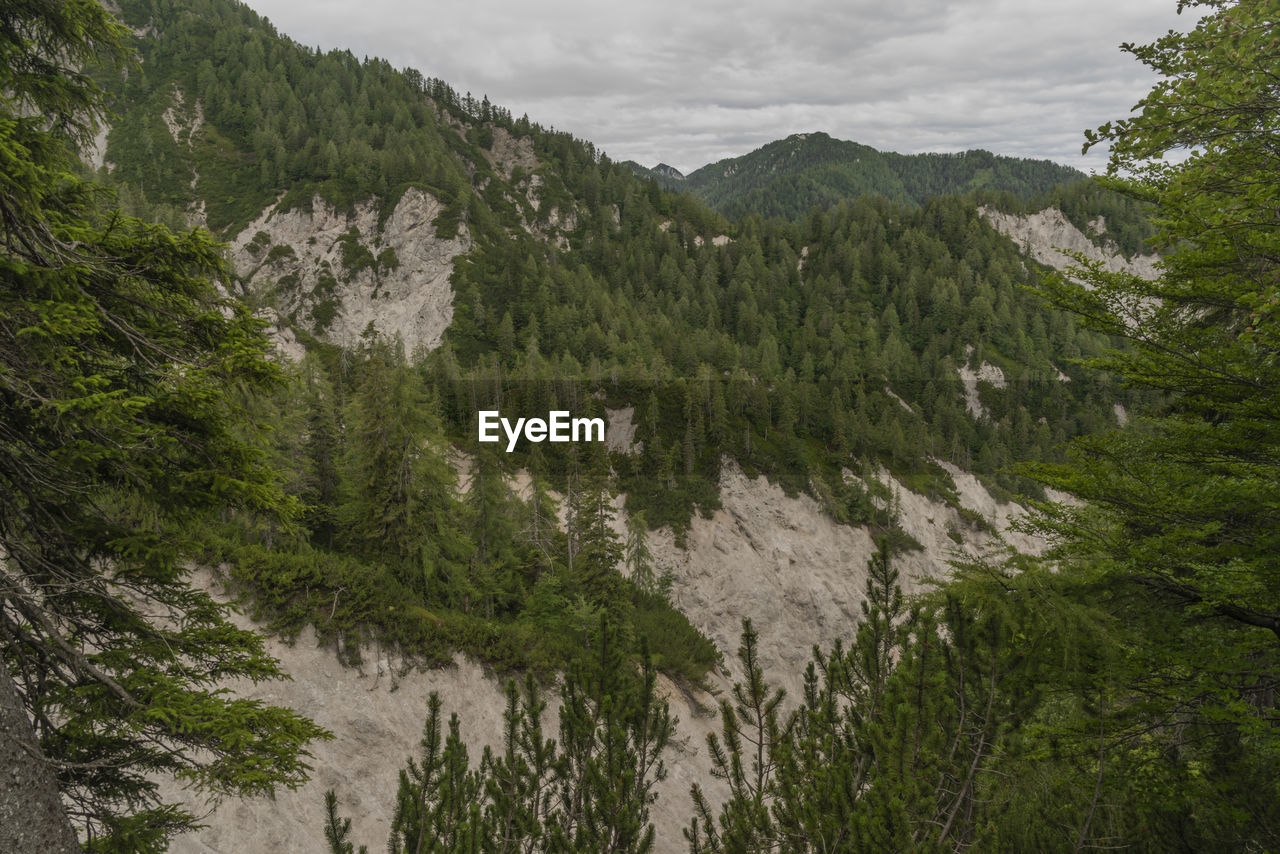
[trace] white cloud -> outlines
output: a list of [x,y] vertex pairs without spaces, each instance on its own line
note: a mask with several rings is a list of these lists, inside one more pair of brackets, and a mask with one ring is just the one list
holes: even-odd
[[1175,14],[1175,0],[1077,0],[1072,4],[1043,0],[906,0],[891,11],[881,0],[825,0],[610,3],[605,0],[551,0],[535,3],[495,0],[424,4],[401,0],[249,0],[281,30],[302,43],[386,58],[398,66],[411,66],[539,122],[589,139],[615,159],[633,159],[650,166],[662,160],[686,171],[796,132],[821,131],[893,152],[956,151],[981,147],[1003,154],[1051,159],[1086,169],[1103,167],[1103,156],[1080,157],[1083,130],[1125,115],[1155,79],[1117,46],[1123,41],[1148,42],[1171,27],[1185,29],[1194,23]]

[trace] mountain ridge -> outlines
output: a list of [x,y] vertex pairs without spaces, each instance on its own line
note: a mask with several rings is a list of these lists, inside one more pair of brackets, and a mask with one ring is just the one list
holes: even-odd
[[822,131],[793,134],[766,144],[746,154],[710,163],[674,180],[657,167],[651,170],[638,166],[637,175],[654,178],[667,189],[688,192],[734,220],[749,213],[795,219],[808,213],[813,207],[826,207],[870,193],[917,206],[937,195],[961,195],[980,191],[1009,193],[1022,200],[1041,195],[1057,185],[1085,178],[1082,172],[1050,161],[1003,156],[979,149],[953,153],[927,153],[908,155],[880,151],[856,142],[837,139]]
[[[944,574],[947,550],[989,544],[1033,484],[1008,470],[1013,461],[1052,458],[1057,442],[1116,422],[1114,403],[1134,400],[1062,357],[1098,353],[1111,342],[1048,310],[1027,292],[1039,268],[985,220],[972,199],[936,195],[917,203],[880,193],[838,197],[798,218],[726,217],[687,193],[668,192],[582,141],[453,91],[446,83],[339,52],[313,53],[268,30],[248,9],[216,0],[191,0],[181,12],[142,0],[121,0],[140,35],[144,72],[113,84],[119,114],[104,152],[123,201],[185,217],[200,210],[232,245],[233,291],[308,347],[287,389],[257,405],[274,427],[269,452],[307,513],[303,531],[284,537],[239,520],[219,530],[205,563],[223,566],[264,624],[288,638],[311,626],[320,640],[352,655],[372,641],[416,664],[447,665],[459,651],[496,672],[561,670],[600,614],[620,623],[636,656],[643,642],[677,683],[696,686],[731,656],[739,617],[786,609],[788,622],[763,631],[768,662],[794,691],[811,643],[830,643],[859,619],[868,558],[880,541],[902,566],[907,589]],[[616,449],[541,446],[502,457],[475,444],[476,410],[591,415],[627,411],[632,438]],[[445,460],[460,452],[474,461],[465,491]],[[529,495],[506,487],[507,475],[531,471]],[[385,448],[415,449],[385,467]],[[774,145],[836,145],[809,138]],[[406,470],[416,492],[397,492]],[[969,506],[980,489],[986,513]]]

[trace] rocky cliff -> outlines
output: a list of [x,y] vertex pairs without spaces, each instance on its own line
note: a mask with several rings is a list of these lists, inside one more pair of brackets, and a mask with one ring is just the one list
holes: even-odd
[[[679,722],[676,741],[666,754],[668,774],[652,812],[659,853],[685,851],[681,830],[690,819],[689,786],[697,781],[713,800],[723,795],[722,784],[710,776],[705,740],[718,726],[717,704],[731,686],[742,619],[750,617],[759,632],[762,662],[771,681],[796,696],[813,647],[826,648],[854,632],[864,595],[868,561],[875,547],[868,530],[836,524],[807,496],[791,497],[762,477],[751,478],[727,464],[721,482],[722,507],[711,519],[695,518],[683,549],[669,531],[658,531],[650,541],[658,571],[672,573],[674,601],[723,652],[728,667],[710,677],[706,690],[692,690],[663,679],[662,687]],[[424,672],[405,665],[392,650],[366,649],[362,668],[343,667],[333,649],[317,647],[314,634],[306,631],[292,646],[272,638],[268,647],[292,677],[290,682],[231,686],[237,693],[298,709],[335,733],[336,739],[316,746],[313,779],[300,790],[266,798],[227,801],[208,814],[206,830],[180,838],[171,848],[177,854],[225,854],[250,851],[311,852],[322,849],[323,793],[333,788],[353,825],[353,837],[375,850],[384,843],[390,825],[399,768],[416,752],[430,691],[441,693],[445,715],[457,711],[472,757],[501,737],[502,681],[460,656],[451,668]],[[978,530],[955,508],[911,492],[882,472],[899,508],[902,527],[924,547],[897,558],[905,592],[917,592],[947,572],[949,559],[999,546],[999,536]],[[1025,510],[996,501],[974,476],[946,464],[964,508],[978,514],[1017,548],[1034,552],[1041,544],[1009,527]],[[201,574],[200,583],[218,589],[209,574]],[[546,722],[554,735],[554,716]]]
[[272,205],[234,239],[230,248],[236,272],[256,291],[270,294],[283,312],[299,324],[345,346],[356,345],[368,329],[387,337],[400,336],[407,353],[438,346],[453,314],[453,292],[449,284],[454,260],[472,246],[464,224],[453,238],[438,236],[434,222],[443,208],[433,195],[411,186],[381,223],[375,201],[361,203],[350,214],[338,211],[317,196],[308,209],[296,208],[280,212]]
[[1100,216],[1091,223],[1090,229],[1097,240],[1084,233],[1055,208],[1047,208],[1037,213],[1026,215],[1012,214],[981,206],[978,211],[991,226],[1014,241],[1024,252],[1038,262],[1062,271],[1078,263],[1072,253],[1079,253],[1089,260],[1101,263],[1106,270],[1113,272],[1126,272],[1148,279],[1154,278],[1159,257],[1155,255],[1138,255],[1126,259],[1112,243],[1105,238],[1106,223]]

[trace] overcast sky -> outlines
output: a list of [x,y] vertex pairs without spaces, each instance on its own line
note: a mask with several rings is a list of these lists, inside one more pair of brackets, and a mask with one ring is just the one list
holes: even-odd
[[740,155],[792,133],[820,131],[885,150],[906,153],[984,148],[1002,154],[1055,160],[1088,171],[1105,168],[1104,154],[1080,155],[1083,130],[1126,115],[1155,79],[1119,46],[1123,41],[1146,43],[1171,28],[1190,29],[1192,13],[1177,16],[1175,0],[906,0],[894,9],[884,0],[735,0],[652,0],[622,4],[601,0],[468,0],[461,2],[397,0],[247,0],[283,33],[305,44],[386,58],[398,67],[410,66],[534,120],[592,141],[615,160],[633,159],[649,167],[664,161],[686,173],[721,158]]

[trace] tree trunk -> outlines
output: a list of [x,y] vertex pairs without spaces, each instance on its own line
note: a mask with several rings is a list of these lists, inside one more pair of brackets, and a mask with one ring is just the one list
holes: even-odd
[[0,851],[16,854],[79,854],[81,849],[62,802],[52,768],[45,760],[22,702],[2,657],[0,657]]

